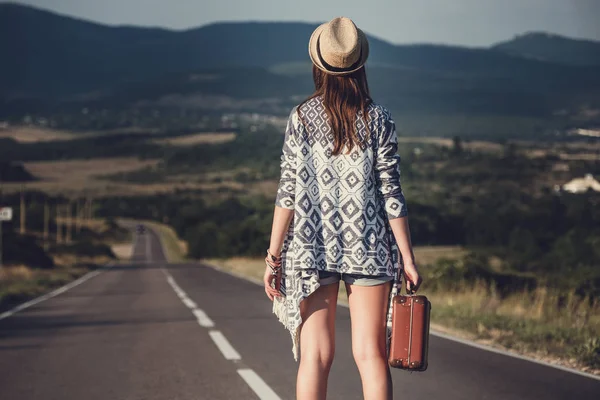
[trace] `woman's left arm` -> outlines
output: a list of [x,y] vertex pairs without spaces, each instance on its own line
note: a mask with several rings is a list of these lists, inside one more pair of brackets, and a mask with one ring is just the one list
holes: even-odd
[[269,251],[275,256],[279,256],[287,230],[294,214],[295,203],[296,171],[297,158],[296,155],[298,145],[296,131],[294,127],[294,121],[296,117],[296,109],[294,108],[290,114],[287,122],[280,160],[280,170],[281,172],[275,202],[275,206]]
[[275,206],[270,241],[269,252],[275,256],[279,256],[286,234],[294,214],[294,210]]
[[[294,216],[295,200],[296,172],[296,157],[297,139],[294,127],[294,121],[296,110],[294,107],[288,119],[280,161],[280,166],[281,174],[276,196],[269,249],[268,250],[271,255],[279,257],[290,224]],[[277,276],[272,275],[270,268],[267,265],[264,276],[265,290],[269,298],[273,301],[273,296],[280,296],[281,270]],[[275,288],[272,287],[273,280],[275,280]]]

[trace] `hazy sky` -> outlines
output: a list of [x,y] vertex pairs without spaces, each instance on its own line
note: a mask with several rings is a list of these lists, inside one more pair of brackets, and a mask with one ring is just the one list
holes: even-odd
[[574,37],[600,39],[600,0],[344,0],[169,0],[15,0],[14,2],[28,4],[70,15],[105,23],[164,27],[182,29],[204,25],[211,22],[229,20],[259,20],[323,22],[337,16],[346,16],[351,18],[362,28],[371,34],[394,43],[431,42],[481,46],[512,38],[516,34],[534,30],[541,30]]

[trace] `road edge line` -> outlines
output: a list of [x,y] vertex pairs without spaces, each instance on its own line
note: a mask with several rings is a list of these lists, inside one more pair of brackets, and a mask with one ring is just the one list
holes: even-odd
[[98,275],[105,270],[110,268],[115,264],[110,263],[105,265],[87,273],[73,281],[66,284],[47,293],[18,305],[11,309],[0,314],[0,320],[5,319],[17,313],[42,302],[57,296],[73,288]]

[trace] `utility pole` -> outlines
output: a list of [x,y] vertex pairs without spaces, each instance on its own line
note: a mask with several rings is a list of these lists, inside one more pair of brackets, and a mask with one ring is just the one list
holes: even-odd
[[56,206],[56,243],[58,244],[62,242],[61,232],[60,217],[60,206],[58,203]]
[[89,209],[89,218],[91,222],[94,218],[93,205],[93,198],[94,197],[90,198]]
[[[0,270],[2,270],[3,266],[3,234],[2,227],[3,221],[0,220]],[[0,207],[2,204],[2,181],[0,176]]]
[[43,234],[44,246],[44,250],[48,252],[49,246],[49,227],[50,211],[48,202],[46,200],[44,207],[44,230]]
[[69,245],[71,243],[72,235],[72,214],[71,216],[72,209],[70,201],[66,206],[66,241]]
[[3,220],[0,220],[0,272],[3,268],[3,227],[2,229],[3,224]]
[[83,207],[82,214],[83,220],[85,221],[85,225],[88,229],[89,227],[89,201],[90,201],[88,197],[86,197],[85,200]]
[[81,230],[81,208],[80,201],[78,198],[76,201],[76,212],[75,216],[76,220],[76,230],[77,234],[79,234]]
[[21,185],[20,204],[20,234],[23,235],[26,233],[25,224],[26,226],[26,217],[25,202],[24,185]]
[[[4,223],[3,218],[0,218],[0,270],[4,269],[3,268],[3,256],[4,258],[3,249],[3,221]],[[2,181],[0,178],[0,208],[2,205]]]

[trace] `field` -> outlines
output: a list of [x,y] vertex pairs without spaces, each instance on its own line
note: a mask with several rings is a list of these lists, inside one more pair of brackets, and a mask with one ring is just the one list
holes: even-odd
[[40,142],[63,141],[71,140],[77,137],[76,135],[70,132],[57,130],[34,127],[25,127],[13,127],[2,129],[0,129],[0,138],[11,138],[21,143],[35,143]]
[[[32,162],[24,163],[25,168],[40,180],[32,182],[25,183],[24,188],[31,190],[40,190],[50,194],[62,194],[76,196],[85,192],[96,195],[130,192],[135,192],[131,185],[117,184],[102,179],[102,175],[135,171],[141,168],[150,168],[158,165],[158,160],[141,160],[133,157],[129,158],[102,158],[87,160],[77,160]],[[5,184],[4,189],[9,192],[19,190],[21,185],[11,184]]]
[[234,140],[237,135],[234,133],[199,133],[195,134],[187,135],[163,139],[158,139],[154,141],[156,144],[175,146],[190,146],[206,144],[215,144],[222,143]]
[[[449,138],[429,137],[413,137],[399,136],[398,141],[399,145],[406,144],[431,144],[447,148],[451,148],[453,145],[453,140]],[[471,140],[463,144],[464,149],[468,150],[481,151],[498,152],[502,151],[503,147],[501,144],[495,143],[489,141],[475,140]]]
[[34,126],[24,126],[11,126],[4,128],[0,128],[0,139],[5,138],[11,138],[20,143],[36,143],[45,142],[66,141],[84,138],[100,137],[123,134],[148,133],[157,133],[157,130],[149,128],[143,130],[135,127],[105,130],[98,131],[73,132],[64,130]]

